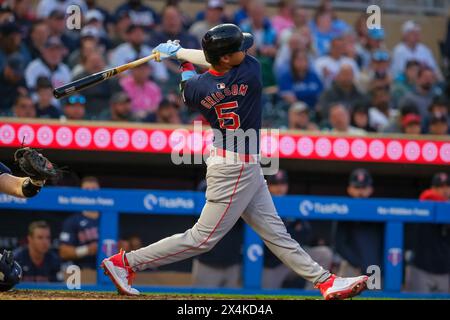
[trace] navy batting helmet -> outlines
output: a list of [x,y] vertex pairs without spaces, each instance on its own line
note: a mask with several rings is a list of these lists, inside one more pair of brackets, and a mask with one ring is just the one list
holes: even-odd
[[212,28],[203,36],[202,43],[202,47],[207,61],[211,63],[217,63],[219,58],[224,55],[235,52],[248,50],[253,44],[253,36],[248,33],[243,33],[239,27],[233,24],[221,24]]
[[14,259],[12,252],[4,250],[2,255],[0,254],[1,257],[0,262],[0,292],[8,291],[8,290],[12,289],[15,285],[19,283],[22,277],[22,269],[18,263]]

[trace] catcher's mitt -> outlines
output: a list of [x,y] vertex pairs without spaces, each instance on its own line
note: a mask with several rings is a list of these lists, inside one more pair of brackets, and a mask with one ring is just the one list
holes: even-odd
[[52,178],[56,178],[59,176],[59,172],[57,168],[45,157],[40,153],[34,149],[28,147],[24,147],[17,150],[14,155],[15,160],[18,164],[22,171],[28,175],[31,179],[43,181]]

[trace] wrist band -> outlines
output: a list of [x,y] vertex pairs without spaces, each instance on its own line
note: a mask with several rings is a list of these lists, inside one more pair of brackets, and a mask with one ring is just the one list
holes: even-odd
[[89,249],[87,245],[83,245],[83,246],[76,247],[75,251],[76,255],[78,258],[82,258],[88,255],[89,251]]
[[29,198],[33,197],[38,194],[42,187],[35,184],[34,184],[30,178],[28,178],[23,182],[22,187],[22,192],[25,197]]

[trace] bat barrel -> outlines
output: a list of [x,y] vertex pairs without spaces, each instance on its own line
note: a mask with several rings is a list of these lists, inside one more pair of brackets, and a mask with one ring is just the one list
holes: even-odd
[[54,89],[53,92],[54,97],[58,99],[64,98],[82,90],[97,84],[106,80],[120,73],[148,62],[153,59],[159,59],[159,54],[153,54],[148,56],[132,62],[110,69],[100,72],[72,82],[63,86]]
[[73,94],[80,91],[95,85],[106,80],[107,79],[117,74],[117,69],[110,69],[108,70],[94,74],[72,82],[60,87],[54,89],[53,92],[54,97],[58,99],[64,98]]

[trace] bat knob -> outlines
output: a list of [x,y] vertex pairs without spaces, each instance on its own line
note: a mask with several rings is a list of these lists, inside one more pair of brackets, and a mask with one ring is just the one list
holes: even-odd
[[53,90],[53,95],[56,99],[60,99],[62,97],[62,93],[56,89]]
[[75,90],[75,89],[76,88],[72,87],[67,89],[65,88],[57,88],[53,90],[53,96],[57,99],[65,98],[66,97],[72,94]]

